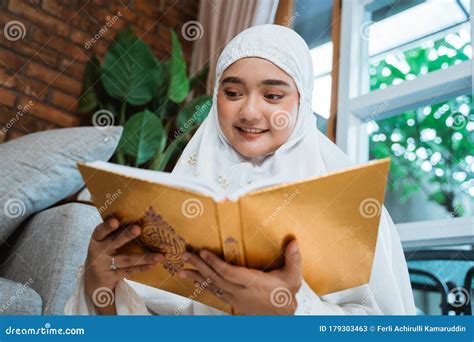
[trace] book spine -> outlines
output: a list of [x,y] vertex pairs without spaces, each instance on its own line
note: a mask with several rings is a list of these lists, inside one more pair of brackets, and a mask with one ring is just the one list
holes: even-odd
[[[221,202],[216,203],[217,207],[216,209],[222,248],[222,251],[225,261],[234,265],[241,266],[246,266],[243,242],[242,227],[239,202],[226,200]],[[231,315],[239,315],[235,308],[231,306]]]
[[225,261],[232,264],[240,266],[246,266],[244,251],[241,225],[239,202],[227,201],[217,202],[217,218],[219,226],[222,250]]

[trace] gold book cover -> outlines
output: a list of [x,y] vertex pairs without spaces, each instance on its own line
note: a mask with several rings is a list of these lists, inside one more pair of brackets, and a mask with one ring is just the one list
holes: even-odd
[[162,172],[138,169],[105,162],[78,163],[78,167],[97,208],[104,219],[112,215],[126,225],[137,222],[142,226],[142,235],[123,247],[122,251],[142,253],[148,250],[165,254],[166,260],[149,271],[134,275],[127,279],[177,294],[230,313],[234,313],[231,307],[207,291],[195,287],[192,280],[179,278],[176,273],[183,268],[193,268],[191,264],[185,263],[181,258],[184,250],[195,251],[208,249],[232,264],[269,271],[282,266],[284,259],[282,252],[289,241],[294,238],[298,240],[302,261],[302,274],[307,283],[319,296],[366,284],[370,277],[390,160],[386,158],[324,175],[288,183],[269,182],[251,185],[228,197],[221,196],[210,186]]

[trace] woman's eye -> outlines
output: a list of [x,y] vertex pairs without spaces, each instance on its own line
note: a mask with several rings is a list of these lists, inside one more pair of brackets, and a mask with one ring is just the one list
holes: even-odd
[[232,91],[227,91],[229,90],[225,91],[226,96],[231,97],[236,97],[240,95],[239,93]]
[[283,95],[275,94],[269,94],[265,95],[265,97],[271,100],[277,100],[283,98]]

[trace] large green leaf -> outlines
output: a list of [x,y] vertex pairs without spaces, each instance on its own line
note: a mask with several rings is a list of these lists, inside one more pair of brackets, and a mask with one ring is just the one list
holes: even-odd
[[155,114],[147,110],[134,114],[125,124],[123,134],[119,145],[119,149],[129,156],[134,157],[136,161],[135,165],[137,166],[146,162],[152,157],[160,145],[163,132],[163,127],[161,122]]
[[102,68],[103,72],[102,77],[102,82],[108,94],[117,99],[124,100],[128,103],[134,105],[143,105],[149,102],[155,94],[159,83],[161,69],[150,49],[144,42],[134,35],[130,29],[126,29],[118,34],[116,40],[111,46],[105,57]]
[[100,64],[95,55],[93,55],[89,60],[85,68],[82,89],[81,97],[79,98],[78,109],[79,112],[86,113],[90,112],[96,108],[100,103],[97,92],[100,86],[100,79],[101,75],[100,70]]
[[167,103],[171,101],[168,98],[168,91],[170,80],[169,73],[170,75],[170,60],[169,59],[160,62],[162,73],[161,71],[160,82],[155,95],[152,100],[151,107],[156,114],[162,119],[168,115],[165,114],[171,114],[171,117],[177,113],[170,113],[167,109]]
[[172,54],[170,62],[170,85],[168,91],[168,98],[172,101],[176,103],[180,103],[185,100],[189,92],[190,88],[189,81],[187,77],[186,64],[183,54],[182,48],[180,43],[175,32],[171,31],[172,50]]

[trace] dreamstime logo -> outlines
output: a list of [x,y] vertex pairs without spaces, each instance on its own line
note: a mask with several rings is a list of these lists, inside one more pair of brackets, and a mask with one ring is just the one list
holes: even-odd
[[381,205],[376,199],[372,198],[367,198],[362,201],[359,206],[359,211],[361,215],[365,218],[373,218],[380,214],[381,209]]
[[208,113],[212,104],[212,102],[211,101],[207,101],[202,105],[196,105],[195,107],[195,111],[191,117],[181,126],[180,126],[178,130],[175,131],[173,135],[175,139],[179,137],[181,134],[186,132],[189,128],[194,127],[194,123],[199,120],[198,119],[202,121],[202,117]]
[[122,193],[121,189],[119,188],[117,191],[112,194],[108,193],[106,194],[106,198],[103,205],[97,209],[101,215],[113,202],[119,198]]
[[180,306],[175,309],[174,314],[175,315],[179,315],[186,307],[188,305],[193,301],[196,300],[199,295],[208,287],[212,284],[212,280],[210,278],[206,278],[206,280],[195,287],[192,294],[187,298],[191,300],[188,302],[183,302]]
[[[101,221],[102,214],[112,205],[112,203],[116,201],[122,194],[122,190],[118,187],[117,191],[111,194],[110,193],[106,193],[104,202],[101,206],[97,208],[97,211],[94,211],[93,215],[88,216],[86,223],[87,226],[99,224]],[[96,201],[95,197],[90,200]]]
[[365,123],[367,123],[375,120],[385,109],[388,105],[388,101],[386,99],[382,104],[378,105],[373,111],[370,117],[365,120]]
[[446,222],[447,222],[452,219],[457,217],[462,216],[463,212],[463,207],[459,205],[456,205],[453,209],[453,211],[449,212],[444,220]]
[[203,27],[200,22],[194,20],[186,22],[182,27],[181,32],[181,33],[184,39],[188,41],[194,41],[202,38],[202,37],[204,33]]
[[112,17],[108,16],[106,18],[106,22],[104,26],[90,39],[84,44],[85,49],[90,49],[107,31],[122,17],[122,13],[118,10],[117,14]]
[[470,296],[468,290],[462,287],[458,287],[451,289],[448,294],[447,300],[450,305],[455,308],[459,308],[469,304],[470,298]]
[[451,127],[455,130],[460,130],[466,127],[468,120],[468,118],[461,113],[459,112],[455,112],[457,113],[453,113],[450,117],[452,120],[452,122]]
[[114,291],[107,287],[100,287],[95,290],[94,291],[92,295],[92,300],[95,306],[101,308],[112,305],[114,302]]
[[267,227],[284,209],[291,204],[291,203],[297,196],[301,192],[297,189],[289,195],[285,193],[284,195],[285,199],[283,200],[282,204],[277,207],[269,216],[264,218],[262,224],[265,227]]
[[198,199],[194,198],[190,198],[190,199],[185,200],[182,205],[181,210],[183,214],[186,218],[190,218],[192,219],[202,215],[203,211],[203,206],[202,202]]
[[18,284],[14,294],[0,307],[0,312],[4,312],[5,311],[21,296],[27,291],[34,282],[33,278],[29,278],[27,282],[23,284]]
[[376,26],[372,26],[376,23],[372,21],[365,21],[360,27],[359,32],[362,39],[367,40],[371,39],[373,40],[377,40],[381,38],[381,34],[380,30],[378,30]]
[[21,200],[16,198],[11,198],[5,202],[3,209],[6,217],[13,219],[24,215],[26,211],[25,203]]
[[375,298],[377,294],[379,294],[382,289],[385,289],[387,282],[388,281],[384,280],[383,281],[379,283],[375,283],[372,287],[371,285],[371,294],[367,296],[361,301],[361,305],[364,306],[365,306],[369,305],[375,301]]
[[294,24],[296,20],[300,15],[299,12],[295,12],[291,17],[286,16],[284,17],[283,26],[289,27],[293,27]]
[[272,305],[279,308],[283,307],[288,306],[292,303],[292,295],[291,291],[287,288],[283,287],[278,287],[271,291],[270,300]]
[[34,103],[31,99],[26,105],[22,106],[23,105],[18,105],[17,108],[18,109],[14,117],[11,118],[5,125],[2,129],[2,131],[5,135],[9,129],[19,120],[33,107]]
[[114,114],[108,110],[103,109],[96,111],[93,115],[92,122],[94,127],[100,130],[105,130],[113,126],[114,122]]
[[291,126],[292,124],[292,118],[290,113],[286,111],[282,110],[278,110],[274,112],[273,112],[270,119],[271,126],[277,130],[282,130],[287,128]]
[[10,41],[16,41],[24,38],[26,34],[26,29],[23,23],[19,21],[15,20],[9,22],[5,25],[3,30],[5,38]]

